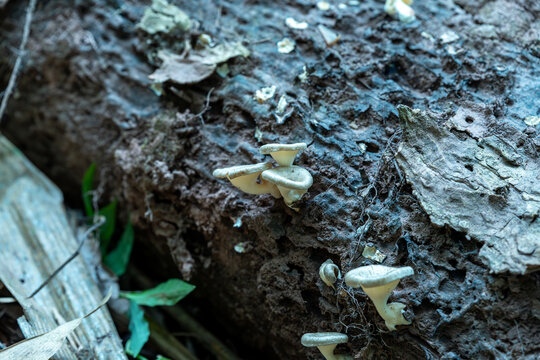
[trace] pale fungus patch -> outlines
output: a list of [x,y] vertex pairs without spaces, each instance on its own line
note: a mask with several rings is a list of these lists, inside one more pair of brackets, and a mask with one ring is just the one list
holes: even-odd
[[286,167],[291,166],[297,154],[300,150],[304,150],[308,145],[305,143],[297,143],[293,144],[269,144],[265,145],[260,148],[260,153],[265,155],[270,154],[280,166],[284,166]]
[[322,11],[326,11],[330,9],[330,3],[326,1],[318,1],[316,5],[318,9]]
[[364,257],[380,263],[381,263],[385,260],[386,256],[385,254],[384,254],[375,247],[370,245],[366,245],[363,250],[362,255]]
[[406,23],[411,22],[415,20],[415,13],[411,6],[413,1],[411,0],[386,0],[385,6],[384,8],[386,13],[390,15],[397,15],[400,21]]
[[252,165],[243,165],[217,169],[213,172],[213,176],[219,178],[227,178],[237,188],[249,194],[263,194],[270,193],[276,198],[282,197],[274,184],[268,182],[263,180],[259,181],[259,177],[263,171],[272,168],[272,163],[260,163]]
[[292,40],[288,38],[284,38],[278,42],[277,43],[278,52],[283,53],[291,53],[295,48],[295,42]]
[[439,37],[441,44],[446,44],[454,42],[458,40],[459,40],[459,35],[453,31],[449,31],[444,33]]
[[334,285],[337,279],[341,279],[341,273],[337,265],[335,265],[331,259],[327,259],[320,267],[319,270],[319,274],[322,280],[326,285],[335,289]]
[[274,97],[276,91],[276,87],[277,86],[273,85],[269,87],[266,87],[256,90],[254,97],[255,100],[260,104],[261,104],[269,100]]
[[326,360],[334,360],[343,359],[343,357],[334,354],[334,351],[337,345],[339,344],[348,342],[348,336],[345,334],[334,332],[323,332],[319,333],[307,333],[302,336],[301,341],[302,345],[306,347],[317,347]]
[[349,286],[356,288],[361,287],[368,296],[373,302],[378,312],[385,321],[387,328],[392,331],[396,330],[396,325],[409,325],[410,321],[406,320],[403,316],[405,305],[397,302],[391,303],[387,303],[388,298],[399,282],[403,278],[414,274],[414,270],[410,267],[395,268],[379,265],[370,265],[357,268],[348,272],[345,276],[345,283]]
[[308,28],[308,23],[303,21],[299,22],[295,20],[295,19],[291,17],[287,17],[285,21],[286,25],[290,28],[294,29],[303,30]]
[[174,5],[169,3],[165,0],[153,0],[151,6],[147,7],[141,20],[137,27],[150,34],[163,33],[168,33],[177,28],[186,31],[191,27],[191,21],[187,15],[180,9]]
[[288,104],[285,95],[282,95],[276,107],[276,113],[280,115],[282,115],[285,111]]
[[304,64],[302,71],[303,70],[298,76],[298,78],[302,83],[306,82],[309,76],[308,71],[307,73],[307,68]]
[[284,166],[263,171],[261,175],[262,179],[276,185],[279,191],[283,197],[286,204],[290,207],[295,202],[301,199],[302,197],[313,183],[313,179],[310,173],[304,168],[296,166]]
[[525,124],[526,124],[529,126],[535,126],[539,124],[540,124],[540,116],[529,116],[524,119]]

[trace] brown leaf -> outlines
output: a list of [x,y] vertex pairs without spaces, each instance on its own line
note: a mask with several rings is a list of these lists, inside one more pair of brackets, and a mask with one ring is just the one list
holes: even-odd
[[162,66],[149,76],[150,80],[157,82],[173,81],[178,84],[192,84],[197,83],[209,77],[215,71],[216,65],[214,64],[205,64],[189,59],[180,59],[176,56],[169,57],[165,57]]

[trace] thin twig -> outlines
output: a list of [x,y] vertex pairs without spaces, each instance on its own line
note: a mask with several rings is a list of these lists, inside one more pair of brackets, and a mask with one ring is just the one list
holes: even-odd
[[205,105],[203,109],[197,114],[195,116],[200,118],[201,121],[204,126],[205,124],[203,116],[206,111],[210,109],[210,97],[212,93],[215,88],[211,88],[207,94],[206,99]]
[[105,217],[99,216],[99,221],[91,226],[83,235],[79,245],[76,251],[50,275],[48,277],[27,299],[29,299],[36,295],[40,291],[66,266],[79,254],[86,239],[88,238],[89,234],[97,229],[105,223]]
[[4,95],[0,104],[0,123],[1,123],[7,103],[15,85],[16,79],[18,75],[21,65],[23,56],[25,52],[26,45],[28,40],[33,13],[34,12],[37,0],[30,0],[27,8],[25,24],[23,30],[23,34],[16,61],[12,72],[6,89]]

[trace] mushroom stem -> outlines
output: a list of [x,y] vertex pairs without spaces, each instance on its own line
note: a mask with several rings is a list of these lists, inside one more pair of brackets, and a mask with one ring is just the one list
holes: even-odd
[[328,360],[337,360],[336,356],[334,354],[334,349],[336,348],[337,344],[332,344],[328,345],[322,345],[317,347],[320,351],[323,356]]
[[386,326],[392,331],[396,330],[396,325],[407,325],[412,324],[403,317],[403,311],[406,305],[399,302],[387,303],[389,297],[391,293],[399,283],[398,279],[387,284],[381,288],[369,288],[361,287],[373,302],[379,314],[385,321]]
[[277,187],[280,193],[283,197],[286,204],[286,205],[290,207],[293,203],[297,201],[305,194],[307,190],[301,190],[291,189],[278,185],[277,186]]

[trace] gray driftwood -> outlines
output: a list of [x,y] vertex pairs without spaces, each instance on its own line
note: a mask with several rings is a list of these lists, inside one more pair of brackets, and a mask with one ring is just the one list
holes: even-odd
[[[85,315],[98,304],[102,296],[87,267],[81,256],[77,256],[38,293],[32,299],[27,298],[35,290],[67,259],[77,250],[78,243],[68,223],[63,205],[62,193],[8,141],[0,135],[0,279],[11,291],[24,310],[25,315],[19,319],[19,324],[24,335],[28,338],[51,330],[60,324]],[[103,308],[82,322],[55,357],[57,359],[126,359],[120,340],[107,308]]]

